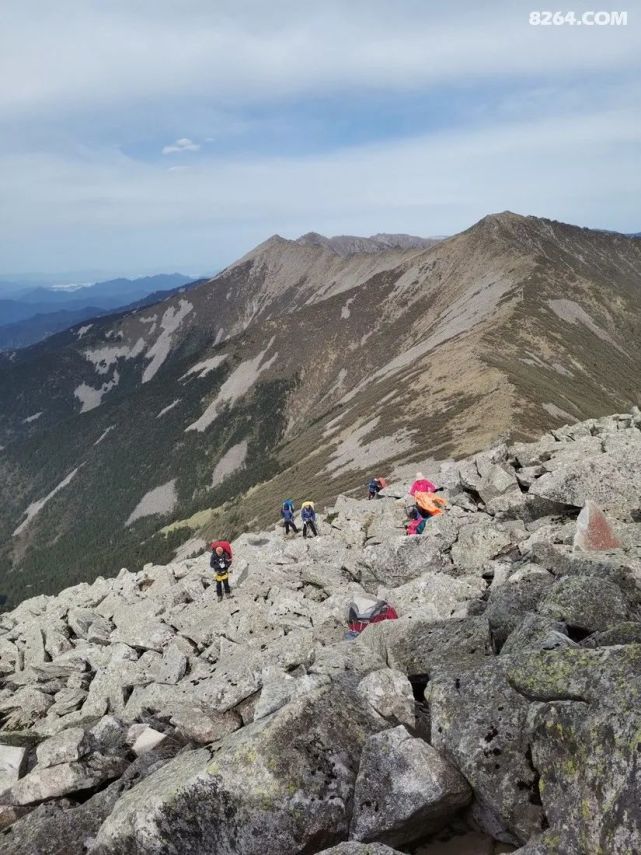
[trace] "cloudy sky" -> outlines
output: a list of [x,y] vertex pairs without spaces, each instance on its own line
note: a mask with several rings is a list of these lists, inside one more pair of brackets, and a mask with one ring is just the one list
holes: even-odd
[[628,26],[530,26],[528,16],[537,3],[419,0],[12,0],[0,0],[0,272],[98,270],[137,273],[178,269],[188,273],[213,272],[274,232],[291,238],[307,231],[368,234],[380,231],[441,235],[464,229],[487,213],[505,209],[621,231],[641,231],[641,4],[626,0],[570,3],[578,17],[584,10],[628,10]]

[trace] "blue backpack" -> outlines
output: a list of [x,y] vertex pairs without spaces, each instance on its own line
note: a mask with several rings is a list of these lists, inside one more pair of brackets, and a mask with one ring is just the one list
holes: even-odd
[[289,499],[288,499],[283,502],[282,507],[282,511],[289,511],[293,512],[294,510],[294,504],[293,500]]

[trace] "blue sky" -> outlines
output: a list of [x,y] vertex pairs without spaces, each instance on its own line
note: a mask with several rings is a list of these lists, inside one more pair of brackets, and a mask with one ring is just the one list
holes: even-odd
[[[509,209],[591,226],[628,231],[641,231],[641,10],[638,4],[599,2],[596,9],[628,10],[628,26],[529,26],[532,1],[440,4],[431,0],[326,0],[322,3],[285,0],[20,0],[2,0],[0,24],[0,273],[93,269],[131,274],[179,269],[189,273],[213,272],[274,232],[291,238],[311,229],[325,233],[409,232],[424,235],[454,233],[493,211]],[[577,15],[595,4],[572,2]]]

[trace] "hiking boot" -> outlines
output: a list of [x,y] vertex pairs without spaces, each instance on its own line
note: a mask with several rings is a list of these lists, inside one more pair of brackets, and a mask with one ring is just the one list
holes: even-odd
[[218,594],[217,596],[217,600],[219,603],[222,602],[223,598],[222,594]]
[[226,592],[226,596],[228,599],[233,598],[233,594],[230,590],[229,592]]

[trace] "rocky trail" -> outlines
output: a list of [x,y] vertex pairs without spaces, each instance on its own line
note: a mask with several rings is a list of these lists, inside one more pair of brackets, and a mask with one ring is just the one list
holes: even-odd
[[[285,539],[281,529],[241,536],[234,542],[233,599],[218,604],[207,555],[76,586],[54,597],[36,596],[0,617],[0,852],[9,855],[206,855],[280,855],[286,853],[477,855],[517,851],[523,855],[608,855],[641,852],[641,414],[637,411],[563,427],[532,443],[498,447],[429,473],[443,488],[450,507],[416,538],[403,535],[405,484],[392,484],[386,498],[370,502],[341,496],[321,517],[318,539]],[[347,605],[359,593],[387,599],[400,618],[370,626],[355,640],[345,640]],[[589,499],[605,513],[605,523],[594,508],[576,517]]]

